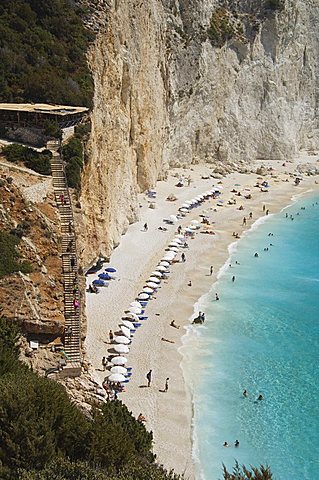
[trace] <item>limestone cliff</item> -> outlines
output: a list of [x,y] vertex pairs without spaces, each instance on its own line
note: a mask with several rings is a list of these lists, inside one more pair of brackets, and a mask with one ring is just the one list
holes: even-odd
[[319,8],[317,2],[310,0],[237,0],[150,0],[146,2],[135,0],[98,1],[105,20],[99,14],[98,35],[89,53],[89,62],[94,76],[95,90],[91,137],[88,146],[89,159],[84,172],[81,199],[83,226],[83,262],[91,261],[99,253],[108,255],[130,223],[138,217],[137,193],[155,185],[157,179],[164,177],[169,167],[203,162],[240,168],[254,158],[285,158],[293,156],[301,150],[316,150],[319,145],[318,121],[316,115],[318,92],[317,60],[318,56],[317,23]]

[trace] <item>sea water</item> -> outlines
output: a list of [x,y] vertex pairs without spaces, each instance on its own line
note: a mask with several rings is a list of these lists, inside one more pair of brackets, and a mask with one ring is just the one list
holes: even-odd
[[[207,314],[204,326],[190,327],[183,349],[185,373],[192,386],[194,403],[194,454],[198,462],[198,479],[213,480],[223,479],[222,462],[230,471],[236,461],[247,466],[270,465],[275,480],[314,480],[319,478],[319,380],[318,375],[319,353],[319,196],[298,201],[277,215],[264,217],[236,244],[231,247],[231,256],[210,293],[201,299],[197,308]],[[240,442],[239,447],[233,446],[236,439]],[[245,389],[249,392],[247,397],[242,396]],[[225,440],[230,447],[222,447]],[[263,401],[256,400],[261,393]],[[215,300],[216,291],[220,300]]]

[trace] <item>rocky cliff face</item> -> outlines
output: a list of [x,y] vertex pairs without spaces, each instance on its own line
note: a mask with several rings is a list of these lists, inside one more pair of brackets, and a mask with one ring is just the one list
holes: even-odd
[[81,202],[85,220],[83,228],[83,262],[89,262],[99,253],[108,255],[130,222],[136,220],[138,213],[136,193],[155,185],[157,178],[164,178],[169,166],[181,166],[204,162],[241,168],[255,158],[285,158],[293,156],[301,150],[313,150],[319,147],[318,122],[316,116],[318,91],[317,59],[319,50],[316,32],[319,7],[315,1],[293,0],[234,1],[222,0],[152,0],[145,2],[135,0],[99,2],[106,17],[88,56],[95,80],[95,92],[91,139],[88,146],[89,160],[84,172]]

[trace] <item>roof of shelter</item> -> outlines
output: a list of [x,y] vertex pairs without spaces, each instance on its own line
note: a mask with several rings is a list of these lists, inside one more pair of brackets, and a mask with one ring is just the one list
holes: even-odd
[[59,116],[69,115],[87,112],[89,109],[85,107],[80,107],[60,105],[42,104],[37,104],[31,103],[27,104],[9,103],[0,103],[0,111],[4,111],[29,112],[43,114],[61,115]]

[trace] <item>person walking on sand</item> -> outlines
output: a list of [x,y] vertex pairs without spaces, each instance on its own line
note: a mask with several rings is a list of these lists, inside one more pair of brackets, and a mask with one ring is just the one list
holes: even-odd
[[169,387],[169,378],[166,378],[165,384],[164,391],[167,392]]
[[105,371],[107,364],[107,360],[105,356],[102,358],[102,363],[103,371]]
[[184,253],[181,254],[181,259],[183,263],[186,262],[186,257]]
[[211,266],[210,267],[210,276],[212,276],[213,272],[213,268],[215,267]]
[[148,231],[148,225],[146,222],[144,225],[144,230],[145,232]]
[[151,368],[147,374],[146,373],[146,378],[148,382],[148,385],[146,386],[150,387],[151,386],[152,376],[152,371]]
[[109,341],[111,344],[114,338],[114,335],[111,329],[109,332]]
[[243,226],[246,225],[247,221],[246,223],[246,217],[243,217],[243,221],[242,224]]

